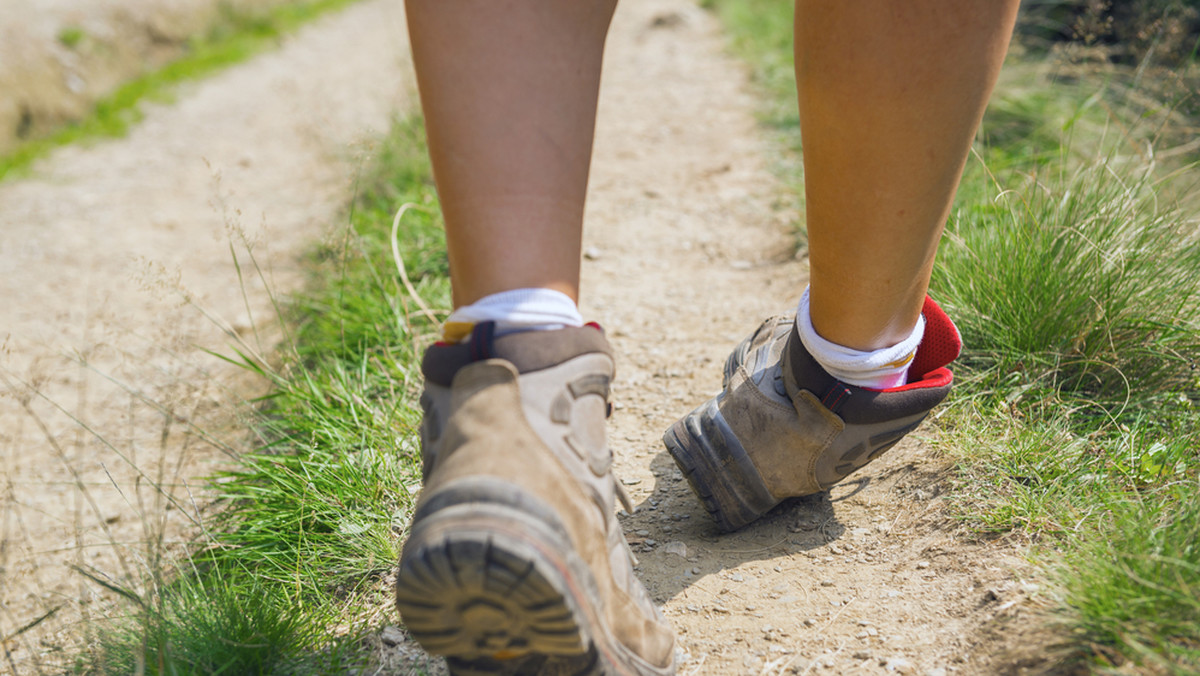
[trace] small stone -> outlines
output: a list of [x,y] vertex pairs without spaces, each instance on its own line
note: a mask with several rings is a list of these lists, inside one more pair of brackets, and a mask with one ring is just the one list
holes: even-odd
[[925,673],[925,676],[947,676],[947,670],[941,667],[937,667],[929,670]]
[[815,619],[811,618],[806,618],[803,622],[804,625],[810,627],[815,626],[817,623]]
[[872,652],[869,650],[859,650],[854,652],[852,656],[854,659],[861,660],[867,660],[872,658]]
[[602,255],[602,251],[597,247],[592,246],[586,248],[583,254],[584,258],[591,260],[595,260],[599,259]]
[[901,674],[911,674],[915,672],[915,665],[910,661],[902,657],[897,656],[888,658],[885,664],[885,669]]
[[640,484],[642,480],[635,478],[626,478],[622,480],[622,484],[630,486]]
[[646,539],[643,544],[647,547],[654,547],[657,545],[657,541],[653,539]]
[[673,541],[665,544],[662,550],[664,553],[673,554],[683,558],[687,558],[687,548],[684,542]]
[[640,537],[647,537],[651,534],[649,530],[642,529],[644,530],[640,530],[636,531],[636,535]]
[[843,549],[834,544],[830,544],[828,548],[830,552],[836,555],[839,555],[843,553]]
[[866,627],[870,625],[870,621],[863,619],[859,619],[856,623],[860,626]]
[[693,575],[700,575],[702,571],[701,572],[701,568],[697,567],[693,567],[691,571]]
[[869,636],[874,637],[878,636],[878,630],[873,627],[868,627],[866,631],[866,632]]
[[752,605],[748,605],[744,607],[746,611],[752,612],[756,610],[756,606]]
[[927,561],[918,561],[916,564],[916,568],[921,569],[926,569],[930,567],[930,563]]
[[385,645],[394,647],[403,643],[405,639],[404,632],[394,625],[388,625],[383,628],[380,635],[380,639]]
[[820,585],[824,587],[830,587],[834,586],[834,584],[833,580],[827,579],[823,579],[825,580],[821,580]]

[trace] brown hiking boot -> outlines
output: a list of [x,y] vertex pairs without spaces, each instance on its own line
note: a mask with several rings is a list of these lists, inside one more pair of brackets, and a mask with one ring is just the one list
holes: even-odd
[[876,458],[917,427],[933,407],[949,394],[953,377],[947,365],[958,356],[962,342],[952,322],[932,300],[927,298],[922,312],[926,321],[925,333],[910,370],[908,384],[879,392],[842,383],[827,373],[805,350],[790,316],[770,318],[736,348],[725,363],[723,392],[673,424],[664,435],[664,444],[721,530],[733,531],[755,520],[785,499],[824,491]]
[[588,327],[518,333],[493,339],[491,322],[477,326],[468,344],[434,346],[425,354],[422,437],[425,484],[401,558],[396,582],[397,606],[409,631],[429,652],[446,656],[453,673],[666,675],[675,673],[674,635],[634,574],[631,554],[613,511],[616,496],[632,511],[628,498],[613,477],[605,429],[614,364],[610,349],[599,328]]

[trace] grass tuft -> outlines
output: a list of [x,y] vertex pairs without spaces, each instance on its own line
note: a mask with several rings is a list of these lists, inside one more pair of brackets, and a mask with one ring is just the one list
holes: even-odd
[[948,226],[932,285],[933,293],[950,308],[969,348],[963,363],[997,389],[1039,386],[1106,403],[1148,405],[1166,394],[1197,393],[1196,366],[1200,350],[1200,224],[1162,195],[1154,181],[1153,167],[1101,159],[1068,173],[1011,175],[991,202],[963,204]]

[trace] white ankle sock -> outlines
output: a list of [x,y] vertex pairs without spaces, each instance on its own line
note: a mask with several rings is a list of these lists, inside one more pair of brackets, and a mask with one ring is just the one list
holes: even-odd
[[582,326],[583,320],[574,301],[568,296],[560,292],[543,288],[526,288],[507,291],[487,296],[469,305],[458,308],[448,317],[443,330],[443,338],[448,342],[461,342],[467,338],[475,324],[487,321],[496,321],[496,335],[532,330],[550,330]]
[[908,371],[924,333],[925,323],[924,317],[920,315],[916,326],[908,338],[896,345],[872,351],[861,351],[835,344],[818,335],[812,324],[809,307],[809,292],[807,288],[802,297],[797,311],[796,324],[802,342],[812,357],[831,375],[844,383],[875,390],[881,390],[899,386],[907,382]]

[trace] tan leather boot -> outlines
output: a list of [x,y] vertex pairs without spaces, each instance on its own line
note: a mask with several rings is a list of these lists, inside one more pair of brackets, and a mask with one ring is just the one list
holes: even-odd
[[902,386],[878,392],[842,383],[823,370],[805,349],[795,329],[793,315],[770,318],[736,348],[726,361],[724,391],[672,425],[664,435],[664,444],[719,527],[729,532],[752,522],[785,499],[824,491],[881,455],[917,426],[950,391],[953,376],[946,366],[958,356],[962,344],[957,329],[941,309],[928,297],[922,312],[926,320],[925,334],[910,369],[910,381]]
[[614,365],[609,346],[599,329],[591,327],[490,337],[490,323],[477,327],[469,344],[435,346],[427,352],[423,365],[426,382],[422,439],[426,481],[400,561],[396,587],[398,609],[411,634],[430,652],[446,656],[454,673],[674,674],[674,635],[634,574],[631,555],[614,513],[614,498],[625,495],[613,477],[605,430]]

